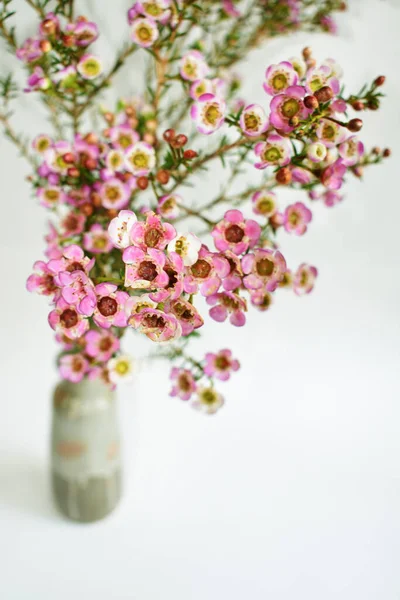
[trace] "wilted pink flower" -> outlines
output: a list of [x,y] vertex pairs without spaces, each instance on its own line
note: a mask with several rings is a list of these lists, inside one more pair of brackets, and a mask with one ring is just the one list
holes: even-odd
[[240,364],[238,360],[232,358],[232,352],[228,349],[222,349],[217,354],[211,353],[207,353],[205,356],[206,363],[204,369],[204,373],[209,376],[214,376],[220,380],[225,381],[229,379],[232,371],[236,371],[240,368]]
[[181,297],[168,303],[166,306],[166,310],[170,313],[175,316],[181,327],[182,331],[182,335],[186,336],[196,329],[200,327],[204,324],[204,321],[194,305]]
[[69,305],[62,297],[57,301],[55,309],[50,312],[48,318],[50,326],[58,333],[60,333],[71,339],[78,338],[85,334],[89,327],[89,320],[83,315],[78,313],[76,306]]
[[264,287],[268,291],[274,291],[281,280],[286,269],[286,262],[282,254],[277,250],[257,248],[254,252],[246,255],[242,259],[242,268],[245,275],[243,279],[244,286],[251,290],[256,290]]
[[66,354],[60,358],[59,367],[60,374],[62,378],[72,382],[77,383],[81,381],[84,377],[88,370],[89,364],[86,358],[80,353],[76,353],[72,354]]
[[202,79],[207,75],[209,68],[205,61],[204,57],[202,53],[196,50],[191,50],[184,55],[181,60],[180,65],[180,74],[182,78],[188,81],[192,81],[193,82]]
[[85,353],[100,362],[107,362],[111,357],[120,347],[120,341],[116,336],[109,331],[104,330],[102,331],[98,331],[91,329],[85,334]]
[[204,296],[208,296],[217,292],[220,287],[222,278],[226,277],[230,270],[229,262],[219,254],[212,253],[203,245],[199,252],[198,258],[196,262],[187,268],[187,272],[184,281],[184,289],[187,294],[196,294],[200,288],[200,293]]
[[203,94],[192,106],[190,114],[196,125],[199,132],[207,135],[211,134],[220,128],[224,121],[226,106],[224,100],[210,93]]
[[314,286],[315,280],[318,274],[317,269],[313,266],[308,265],[304,263],[299,266],[299,267],[295,274],[293,280],[293,288],[296,294],[299,295],[307,294],[311,292]]
[[306,232],[307,228],[307,224],[311,221],[312,217],[311,211],[301,202],[298,202],[294,204],[287,207],[284,213],[284,220],[283,224],[286,231],[298,235],[302,235]]
[[222,322],[226,320],[229,314],[230,315],[229,319],[232,325],[237,326],[242,326],[246,323],[245,311],[247,311],[247,305],[245,300],[237,294],[232,292],[221,292],[207,297],[207,303],[213,305],[209,312],[210,316],[217,322]]
[[243,110],[240,116],[240,126],[244,134],[251,137],[255,137],[266,131],[268,127],[269,123],[268,117],[266,115],[264,109],[260,105],[256,104],[252,104],[247,106]]
[[211,232],[213,237],[216,248],[222,252],[229,250],[238,255],[243,253],[249,248],[253,248],[259,239],[261,232],[260,226],[256,221],[249,219],[245,220],[241,211],[237,210],[229,210],[224,214],[224,219],[217,224]]
[[189,400],[192,395],[196,390],[196,383],[192,373],[187,369],[182,369],[175,367],[171,370],[170,378],[174,383],[171,391],[169,396],[177,396],[184,401]]
[[128,324],[143,333],[153,341],[160,342],[173,340],[179,338],[181,334],[181,327],[177,319],[172,314],[167,314],[160,310],[149,308],[145,308],[138,313],[132,314],[128,321]]
[[89,231],[85,232],[83,239],[83,246],[85,250],[94,254],[108,253],[113,249],[113,245],[107,232],[100,224],[95,223],[90,227]]
[[255,163],[255,167],[259,169],[263,169],[270,165],[275,166],[284,166],[289,163],[293,154],[293,150],[289,140],[276,134],[272,134],[267,138],[266,142],[260,142],[256,144],[254,149],[255,153],[259,158],[259,161]]
[[126,265],[125,272],[125,286],[135,289],[142,289],[155,290],[167,286],[169,282],[169,278],[164,269],[166,262],[166,257],[164,253],[154,248],[149,248],[147,253],[135,246],[130,246],[123,251],[123,260]]
[[286,91],[288,87],[296,85],[298,81],[298,75],[290,62],[284,61],[274,65],[270,65],[265,72],[266,80],[263,85],[264,90],[270,95],[274,95],[282,93]]

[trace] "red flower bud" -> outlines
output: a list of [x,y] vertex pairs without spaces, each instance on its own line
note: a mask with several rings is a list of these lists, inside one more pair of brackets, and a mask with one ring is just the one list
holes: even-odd
[[391,150],[389,148],[385,148],[383,152],[383,157],[387,158],[391,156]]
[[280,169],[279,169],[276,174],[276,178],[277,182],[283,185],[285,185],[289,184],[292,180],[292,175],[290,170],[288,167],[284,167]]
[[159,183],[163,185],[167,184],[170,178],[168,171],[162,169],[158,171],[156,175],[156,178]]
[[74,37],[71,35],[63,35],[62,38],[62,42],[66,47],[70,47],[74,45]]
[[191,149],[188,149],[184,151],[183,157],[187,160],[191,160],[197,157],[198,155],[199,154],[195,151]]
[[67,171],[68,176],[75,178],[79,177],[80,173],[78,169],[74,167],[69,167]]
[[93,145],[97,144],[98,140],[98,136],[94,133],[93,132],[89,133],[83,138],[85,142],[91,145]]
[[188,141],[188,139],[186,135],[182,134],[178,134],[170,143],[172,147],[176,148],[180,148],[184,146]]
[[304,97],[304,104],[308,109],[312,109],[314,110],[318,108],[319,104],[319,103],[316,97],[312,95],[311,95]]
[[144,176],[139,176],[136,183],[139,188],[139,189],[144,190],[148,187],[149,183],[148,178]]
[[163,139],[168,143],[175,138],[175,130],[173,129],[167,129],[163,134]]
[[84,161],[84,167],[89,170],[93,170],[95,169],[97,165],[97,161],[92,158],[88,158],[88,159]]
[[44,39],[40,41],[39,46],[42,52],[45,53],[49,52],[52,48],[52,46],[49,40],[45,39]]
[[62,156],[63,160],[63,161],[68,164],[72,164],[74,163],[75,159],[74,155],[70,152],[68,152]]
[[93,205],[89,203],[85,203],[81,205],[80,204],[79,208],[82,213],[87,216],[91,216],[93,214],[94,208],[93,210]]
[[374,84],[377,87],[381,86],[385,83],[386,77],[382,75],[380,76],[379,76],[375,79]]
[[324,86],[318,90],[314,94],[319,103],[324,103],[328,102],[332,99],[334,95],[332,89],[328,86]]
[[347,124],[347,129],[352,132],[357,132],[361,130],[363,125],[363,121],[360,119],[354,118],[356,119],[351,119]]
[[364,110],[365,107],[364,104],[361,100],[357,100],[352,103],[353,110],[359,111]]

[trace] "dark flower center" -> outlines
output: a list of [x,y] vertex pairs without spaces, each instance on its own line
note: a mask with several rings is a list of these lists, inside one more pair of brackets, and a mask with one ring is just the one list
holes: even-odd
[[141,262],[137,272],[140,278],[147,281],[153,281],[157,276],[157,269],[153,262],[151,261],[145,261]]
[[258,261],[257,260],[256,269],[258,274],[263,277],[272,275],[272,274],[274,270],[274,262],[266,258],[264,258]]
[[78,316],[75,310],[71,309],[66,309],[61,313],[60,317],[60,321],[63,327],[67,328],[68,329],[74,327],[78,322]]
[[112,340],[108,337],[106,337],[102,339],[99,344],[99,349],[104,352],[109,351],[112,346]]
[[164,318],[158,315],[154,314],[149,314],[151,315],[146,315],[143,320],[146,327],[153,328],[163,329],[165,327],[166,323]]
[[190,391],[191,387],[191,383],[190,379],[186,373],[182,373],[178,378],[178,385],[181,390],[185,392]]
[[68,266],[66,269],[68,272],[79,271],[84,271],[84,269],[81,263],[77,262],[74,262],[69,265]]
[[198,259],[196,263],[191,267],[191,271],[194,277],[201,278],[206,278],[209,274],[211,270],[211,266],[207,261],[202,259]]
[[226,240],[230,243],[236,243],[234,244],[241,242],[244,236],[245,235],[243,230],[240,226],[236,224],[232,224],[227,228],[225,232],[225,236]]
[[215,361],[215,363],[216,367],[220,370],[225,370],[229,368],[230,367],[230,363],[226,357],[224,356],[219,356]]
[[183,304],[179,303],[178,303],[174,305],[173,311],[179,319],[184,320],[189,320],[193,317],[192,312],[188,307]]
[[166,267],[164,270],[167,274],[169,278],[169,282],[168,283],[167,288],[173,288],[177,282],[178,280],[178,276],[176,271],[170,267]]
[[112,316],[116,313],[118,308],[118,304],[116,300],[108,296],[105,296],[100,299],[97,304],[98,309],[101,314],[106,317]]
[[148,230],[145,234],[144,239],[145,243],[147,246],[152,248],[156,247],[163,235],[158,229],[153,228]]

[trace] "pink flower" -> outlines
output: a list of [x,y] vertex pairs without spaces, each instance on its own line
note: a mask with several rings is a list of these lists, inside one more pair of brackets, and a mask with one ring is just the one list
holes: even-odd
[[[305,120],[312,111],[304,106],[303,99],[306,94],[305,88],[298,85],[288,87],[284,93],[276,95],[272,98],[270,105],[271,112],[270,117],[270,123],[277,129],[285,133],[288,133],[294,130],[297,125],[299,120]],[[297,119],[297,121],[294,125],[292,119]]]
[[327,207],[332,207],[334,206],[343,200],[343,196],[338,193],[337,191],[333,190],[326,190],[322,196],[324,203]]
[[207,74],[209,69],[205,61],[204,57],[202,53],[196,50],[191,50],[184,55],[181,60],[180,65],[180,74],[182,78],[188,81],[196,81],[204,78]]
[[327,15],[323,15],[320,19],[320,24],[324,31],[334,34],[337,33],[337,25],[331,16]]
[[224,214],[224,219],[217,224],[212,231],[212,234],[216,248],[222,252],[229,250],[238,255],[243,253],[250,248],[254,247],[259,239],[261,233],[261,229],[258,223],[252,219],[245,220],[241,211],[237,210],[229,210]]
[[240,364],[238,360],[232,358],[232,352],[228,349],[222,349],[217,354],[207,353],[205,356],[206,363],[204,369],[204,373],[209,376],[214,376],[223,381],[228,380],[232,371],[236,371],[240,368]]
[[[62,249],[62,256],[58,258],[52,259],[47,264],[49,270],[56,276],[58,276],[59,273],[65,271],[71,272],[76,271],[83,271],[87,274],[89,273],[94,264],[95,260],[94,258],[90,259],[84,255],[83,251],[78,245],[73,244]],[[56,277],[55,281],[58,281]]]
[[111,142],[113,147],[124,151],[126,150],[138,142],[140,138],[137,132],[127,125],[121,125],[110,128],[109,133]]
[[196,400],[192,401],[191,406],[195,409],[205,414],[211,415],[216,413],[224,404],[224,398],[212,387],[199,387],[197,390],[197,395]]
[[297,295],[301,295],[310,293],[314,286],[315,280],[318,274],[317,269],[313,266],[302,263],[294,275],[293,282],[293,287],[294,291]]
[[202,95],[207,94],[213,94],[215,91],[215,86],[212,80],[208,79],[200,79],[193,82],[190,88],[190,96],[193,100],[197,101]]
[[251,104],[246,107],[242,112],[240,118],[240,126],[244,134],[250,137],[255,137],[266,131],[268,127],[269,123],[268,117],[266,115],[264,109],[260,105],[256,104]]
[[281,280],[286,270],[286,262],[282,254],[277,250],[257,248],[253,253],[246,254],[242,259],[242,268],[245,275],[243,282],[245,287],[251,290],[257,290],[264,287],[267,291],[274,291]]
[[125,159],[125,167],[136,176],[146,176],[154,167],[156,162],[155,155],[155,151],[153,147],[145,142],[135,142],[135,144],[126,150]]
[[89,322],[85,316],[78,313],[76,306],[69,305],[62,297],[57,301],[55,310],[50,312],[48,318],[50,326],[58,333],[65,335],[68,339],[75,339],[84,335],[89,328]]
[[323,143],[327,148],[331,148],[340,143],[345,139],[346,135],[346,130],[340,125],[335,122],[328,119],[321,119],[317,128],[316,132],[317,136]]
[[86,220],[86,218],[84,214],[76,212],[75,210],[71,210],[63,219],[60,224],[60,228],[62,232],[65,237],[72,237],[75,235],[79,235],[83,232]]
[[273,297],[271,293],[262,288],[255,290],[251,290],[250,295],[251,304],[260,311],[263,312],[267,311],[271,306],[273,301]]
[[132,22],[131,37],[133,42],[144,48],[151,47],[159,37],[159,31],[155,20],[147,17],[148,18],[135,18]]
[[245,312],[247,309],[247,305],[245,300],[237,294],[230,292],[221,292],[207,297],[207,303],[214,306],[209,311],[210,316],[217,322],[224,322],[230,314],[229,319],[232,325],[240,327],[244,325],[246,321]]
[[39,200],[41,205],[47,208],[52,208],[65,202],[65,195],[61,188],[56,186],[50,186],[46,187],[42,187],[38,188],[37,193]]
[[239,257],[231,251],[228,250],[224,252],[223,257],[228,261],[229,265],[229,272],[224,278],[222,283],[224,290],[228,291],[232,291],[240,287],[242,282],[243,272],[241,266],[241,261]]
[[180,325],[182,330],[182,335],[186,336],[196,329],[202,326],[205,322],[195,307],[189,302],[181,298],[180,298],[167,304],[165,308],[170,313],[176,318]]
[[177,194],[169,194],[161,197],[158,203],[157,211],[163,218],[171,220],[175,219],[179,216],[180,212],[179,204],[183,203],[182,197]]
[[59,288],[58,287],[54,280],[54,275],[45,262],[41,261],[36,261],[33,267],[34,273],[29,276],[26,283],[26,287],[28,291],[37,293],[48,296],[54,296]]
[[323,185],[327,188],[331,190],[337,190],[341,188],[343,181],[344,176],[346,172],[346,167],[343,163],[342,159],[338,159],[332,164],[325,168],[321,175],[321,181]]
[[148,212],[146,216],[146,222],[141,221],[134,223],[130,231],[130,238],[133,244],[145,251],[149,248],[154,248],[163,251],[168,244],[176,235],[176,230],[171,224],[162,222],[160,216],[159,216],[152,212]]
[[135,246],[130,246],[123,251],[123,260],[126,265],[125,272],[125,286],[134,289],[139,289],[156,290],[164,287],[169,284],[169,277],[164,269],[166,262],[166,257],[164,253],[154,248],[149,248],[147,253]]
[[97,25],[93,22],[90,22],[82,19],[77,21],[76,23],[70,24],[67,27],[67,31],[73,34],[75,45],[81,47],[87,47],[97,39],[99,34]]
[[208,135],[213,133],[221,127],[224,121],[226,106],[224,100],[210,93],[206,93],[199,97],[196,103],[193,104],[190,111],[191,117],[195,122],[199,132]]
[[222,8],[227,15],[231,17],[237,18],[241,16],[241,15],[240,11],[236,8],[233,1],[231,0],[222,0]]
[[187,268],[187,270],[184,281],[184,289],[187,294],[196,294],[200,288],[200,293],[204,296],[208,296],[217,292],[220,287],[222,278],[226,277],[230,270],[229,262],[225,258],[218,254],[212,253],[203,245],[199,252],[198,258],[196,262]]
[[127,210],[121,210],[118,214],[109,224],[108,231],[109,236],[114,246],[121,249],[126,248],[130,245],[130,233],[133,226],[137,220],[136,214],[134,212]]
[[46,77],[44,72],[42,68],[38,66],[35,66],[31,74],[28,78],[27,83],[28,87],[23,90],[26,92],[28,92],[47,89],[50,85],[50,81],[48,77]]
[[174,383],[171,391],[169,396],[177,396],[181,399],[186,401],[190,399],[192,395],[196,390],[197,386],[194,378],[192,373],[187,369],[182,369],[175,367],[171,370],[170,378]]
[[112,176],[111,178],[103,182],[98,190],[102,204],[105,208],[118,210],[126,206],[128,203],[130,196],[130,191],[128,186],[117,178]]
[[119,339],[109,331],[98,331],[91,329],[85,334],[85,353],[100,362],[107,362],[111,357],[120,347]]
[[180,297],[183,291],[183,286],[184,266],[182,258],[177,253],[170,253],[170,254],[165,263],[164,270],[168,277],[168,282],[164,287],[149,295],[151,299],[158,303],[164,302],[168,299],[175,300]]
[[86,251],[96,254],[108,253],[113,249],[113,245],[107,232],[103,228],[100,224],[96,223],[90,227],[89,232],[85,232],[83,239],[83,246]]
[[77,306],[78,312],[82,313],[80,306],[81,302],[89,296],[95,302],[96,297],[94,291],[94,285],[85,272],[81,270],[77,270],[72,272],[65,271],[58,273],[57,280],[61,287],[61,294],[64,300],[70,305]]
[[254,213],[268,218],[277,212],[276,196],[273,191],[266,190],[262,190],[254,193],[252,197],[253,209]]
[[298,75],[290,62],[284,61],[276,65],[270,65],[267,69],[265,74],[266,78],[266,82],[264,82],[263,87],[266,92],[271,95],[279,94],[285,92],[289,87],[297,84],[298,80]]
[[171,4],[171,0],[148,0],[144,1],[140,1],[136,2],[135,9],[140,13],[155,20],[161,21],[163,23],[167,22],[170,15],[170,11],[168,10]]
[[16,55],[18,59],[23,61],[27,63],[33,62],[40,58],[43,53],[40,47],[40,40],[37,38],[27,38],[22,46],[16,50]]
[[336,78],[336,74],[331,65],[326,64],[308,70],[306,77],[306,88],[309,93],[312,94],[321,88],[325,86],[330,86],[335,95],[339,93],[340,89],[340,85],[338,79]]
[[307,224],[311,221],[312,217],[311,211],[301,202],[298,202],[294,204],[287,207],[284,213],[284,220],[283,224],[286,231],[290,233],[294,233],[297,235],[302,235],[306,232],[307,228]]
[[89,367],[89,363],[83,355],[79,353],[73,354],[67,354],[61,357],[59,364],[59,369],[61,376],[65,379],[74,383],[80,382],[88,371]]
[[163,311],[151,308],[146,308],[132,315],[128,320],[128,324],[146,335],[150,339],[153,341],[160,342],[173,340],[179,338],[181,334],[181,327],[178,321],[173,315],[164,313]]
[[289,163],[293,154],[293,150],[289,140],[276,134],[272,134],[267,138],[266,142],[260,142],[256,144],[254,149],[255,153],[259,158],[259,162],[255,162],[255,167],[259,169],[263,169],[270,165],[277,166],[284,166]]
[[95,296],[88,295],[80,302],[79,311],[88,316],[92,316],[95,323],[100,327],[108,330],[111,326],[120,327],[126,327],[127,323],[125,308],[126,303],[130,296],[125,292],[119,291],[116,285],[109,283],[102,283],[95,286]]
[[364,152],[364,147],[362,142],[355,136],[351,136],[346,140],[339,145],[338,151],[344,165],[347,166],[353,166],[358,163],[360,158]]

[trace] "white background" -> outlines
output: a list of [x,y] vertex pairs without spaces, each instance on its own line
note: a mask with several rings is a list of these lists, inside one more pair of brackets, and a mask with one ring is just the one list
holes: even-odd
[[[1,319],[0,518],[0,599],[5,600],[164,600],[398,600],[400,596],[400,514],[399,221],[399,109],[400,7],[397,0],[349,0],[350,11],[341,16],[339,36],[303,34],[275,41],[254,53],[241,71],[247,75],[246,97],[266,102],[260,85],[266,65],[298,54],[304,45],[312,45],[318,58],[335,57],[344,68],[347,86],[357,92],[362,83],[382,73],[388,76],[383,111],[366,114],[363,138],[368,145],[391,146],[394,157],[365,173],[364,183],[353,179],[346,187],[346,201],[332,210],[317,205],[309,232],[302,239],[282,235],[283,252],[294,267],[304,260],[318,266],[320,274],[314,294],[300,299],[282,289],[272,310],[264,315],[253,312],[242,330],[214,323],[206,329],[197,352],[231,346],[244,368],[229,383],[221,385],[227,404],[215,418],[204,417],[169,395],[168,364],[154,363],[141,369],[133,386],[120,390],[120,412],[125,444],[125,494],[119,509],[103,523],[83,526],[64,521],[53,506],[49,490],[48,449],[51,392],[57,378],[53,365],[55,346],[46,321],[48,309],[45,299],[25,293],[25,280],[35,259],[42,257],[45,212],[30,195],[26,168],[11,145],[1,139]],[[125,36],[124,13],[126,4],[120,0],[107,5],[104,52]],[[40,112],[32,109],[33,96],[24,99],[15,125],[31,136],[46,127]],[[22,31],[26,34],[33,25],[33,13],[23,4]],[[133,91],[139,73],[129,67],[121,79]],[[14,67],[20,66],[1,51],[1,63]],[[208,194],[204,177],[198,195]],[[98,15],[101,3],[91,3]]]

